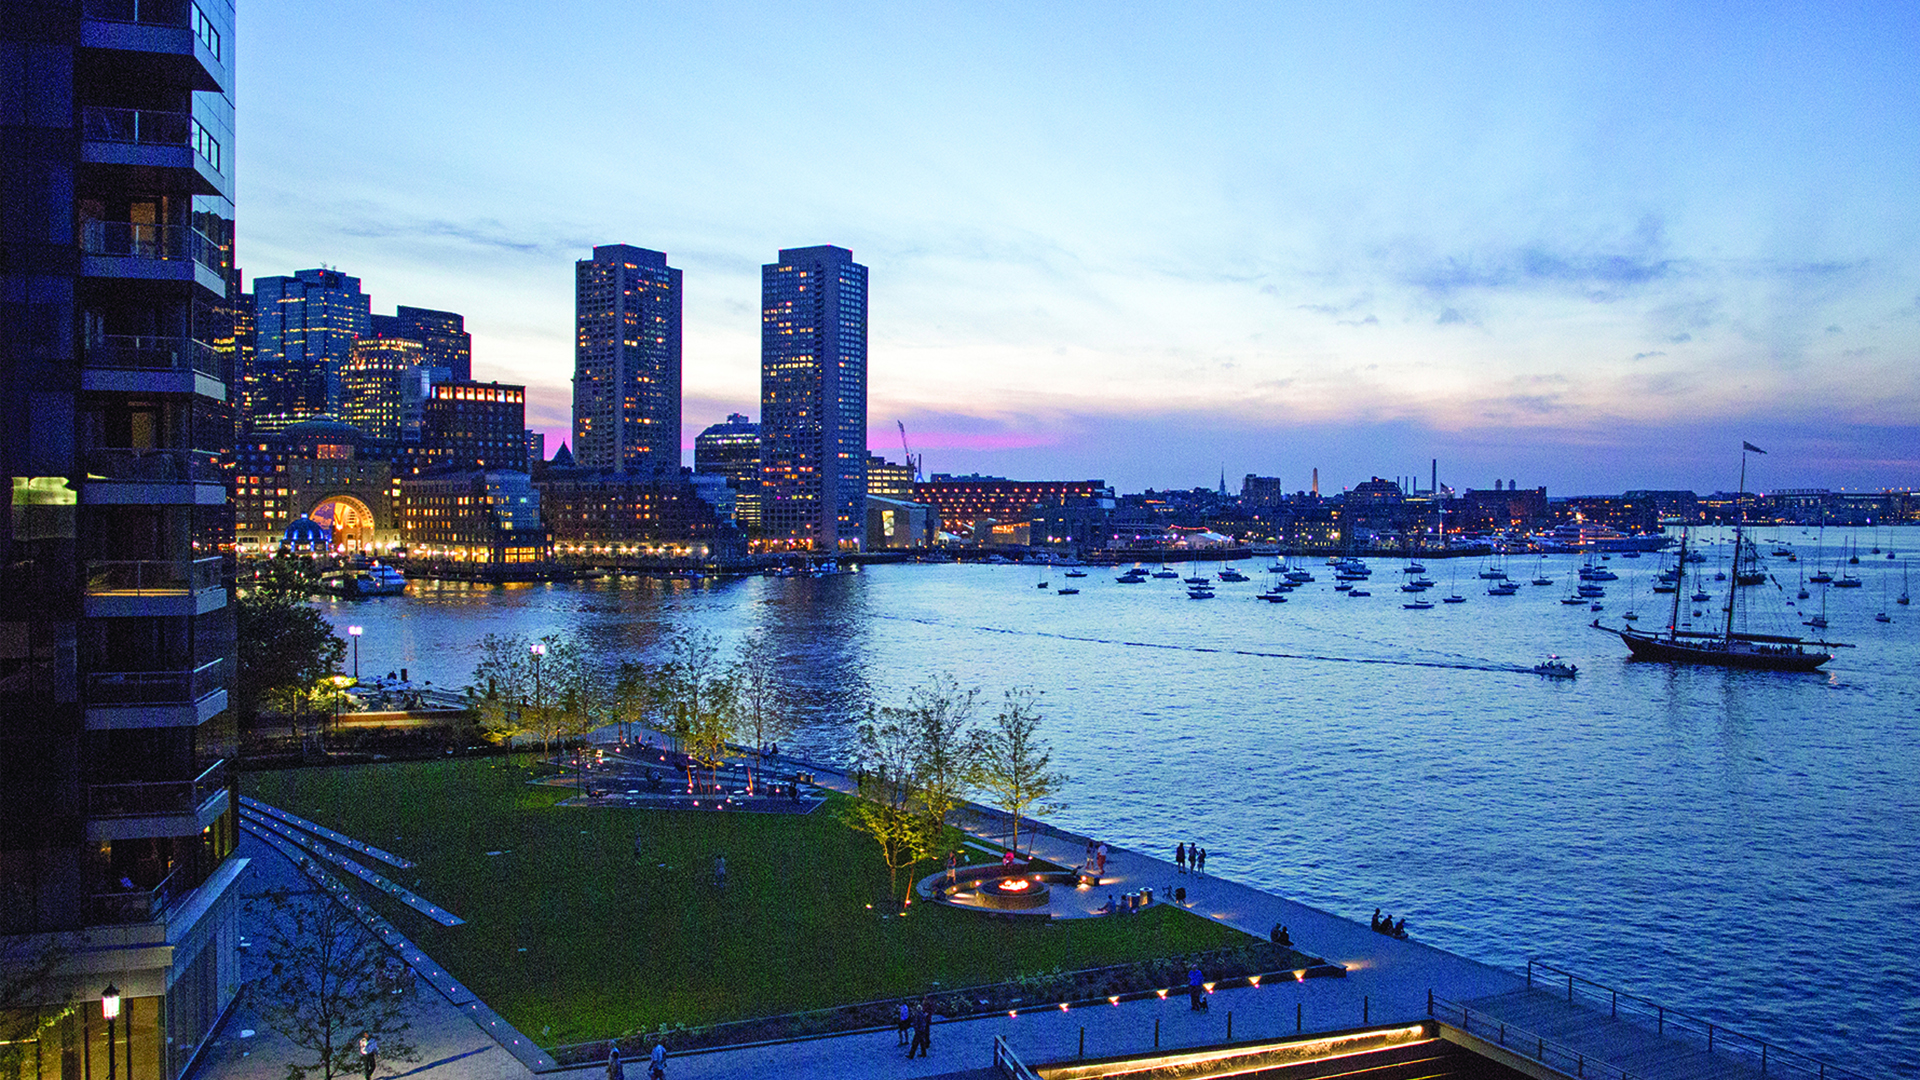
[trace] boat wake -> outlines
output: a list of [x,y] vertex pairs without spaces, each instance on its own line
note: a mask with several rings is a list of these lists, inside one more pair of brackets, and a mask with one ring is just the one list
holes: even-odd
[[1023,630],[1004,627],[959,624],[934,619],[881,615],[877,618],[987,633],[1041,638],[1133,648],[1244,656],[1255,658],[1489,672],[1532,674],[1531,666],[1471,658],[1451,659],[1425,659],[1398,657],[1341,656],[1329,654],[1280,652],[1242,648],[1113,639],[1035,630]]

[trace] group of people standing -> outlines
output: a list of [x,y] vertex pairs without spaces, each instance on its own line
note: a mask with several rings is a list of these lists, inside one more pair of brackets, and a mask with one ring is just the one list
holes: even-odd
[[900,1002],[897,1021],[898,1045],[908,1046],[907,1058],[924,1057],[930,1049],[930,1040],[933,1005],[931,997],[924,997],[917,1003]]
[[1200,874],[1204,873],[1207,854],[1206,850],[1198,845],[1181,843],[1176,846],[1175,862],[1181,873],[1187,873],[1190,868],[1193,873]]
[[1105,841],[1097,842],[1089,837],[1086,844],[1085,868],[1097,876],[1103,875],[1109,852],[1109,848]]

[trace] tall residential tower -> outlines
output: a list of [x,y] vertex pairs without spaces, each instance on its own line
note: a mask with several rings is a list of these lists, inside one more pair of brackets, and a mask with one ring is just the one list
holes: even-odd
[[593,258],[576,263],[576,350],[572,454],[580,467],[599,470],[677,475],[680,467],[682,359],[682,272],[667,265],[665,253],[624,245],[604,245],[593,248]]
[[[103,1076],[110,1057],[103,1005],[117,1009],[117,1065],[127,1077],[170,1080],[186,1073],[241,984],[234,953],[240,873],[228,690],[237,657],[231,601],[233,520],[221,458],[232,450],[234,5],[228,0],[129,3],[10,0],[0,7],[0,375],[0,462],[11,482],[12,513],[0,519],[0,962],[2,982],[45,956],[52,975],[25,980],[25,998],[9,996],[7,1056],[36,1078]],[[13,1007],[39,1008],[38,1023],[21,1024]]]
[[329,269],[310,269],[288,276],[261,277],[254,279],[254,355],[251,369],[244,373],[252,428],[260,430],[275,430],[324,415],[339,416],[343,406],[343,375],[351,363],[354,344],[370,332],[370,298],[360,290],[360,279]]
[[830,553],[860,543],[864,525],[866,442],[868,267],[854,262],[850,251],[832,245],[780,250],[778,263],[762,266],[762,417],[761,422],[762,532],[771,542]]

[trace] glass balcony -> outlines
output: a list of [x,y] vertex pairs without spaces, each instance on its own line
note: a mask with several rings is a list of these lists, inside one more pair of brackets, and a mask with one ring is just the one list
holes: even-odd
[[96,220],[82,221],[81,247],[84,253],[90,255],[160,261],[193,261],[217,274],[222,273],[221,247],[196,229],[186,226]]
[[210,799],[226,788],[228,771],[226,760],[220,760],[193,780],[100,784],[88,784],[88,814],[93,817],[144,817],[193,814]]
[[132,335],[107,335],[87,345],[86,362],[89,367],[105,369],[176,371],[195,371],[221,381],[226,381],[220,355],[213,346],[194,338]]
[[185,889],[186,872],[176,869],[155,886],[145,889],[123,878],[122,888],[89,896],[88,923],[95,925],[109,925],[151,922],[159,917],[175,894],[177,881]]
[[96,107],[87,107],[83,113],[83,137],[86,141],[191,148],[217,172],[222,172],[223,149],[219,141],[189,113],[167,111]]
[[85,677],[85,694],[88,705],[155,705],[192,704],[225,686],[225,660],[216,659],[189,670],[117,672],[89,672]]
[[225,483],[225,475],[218,462],[218,456],[210,451],[182,449],[95,448],[86,452],[87,480],[91,482],[168,483]]

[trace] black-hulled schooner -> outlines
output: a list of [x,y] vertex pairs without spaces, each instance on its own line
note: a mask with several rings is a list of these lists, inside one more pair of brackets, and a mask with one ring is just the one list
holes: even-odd
[[[1758,569],[1758,552],[1744,534],[1744,516],[1738,503],[1744,496],[1744,477],[1747,451],[1765,453],[1749,443],[1743,443],[1740,494],[1737,498],[1734,566],[1728,585],[1725,628],[1719,631],[1680,630],[1680,601],[1687,591],[1676,582],[1671,618],[1664,632],[1641,631],[1628,626],[1616,628],[1603,626],[1596,618],[1593,626],[1619,636],[1635,659],[1664,662],[1776,671],[1814,671],[1834,658],[1831,643],[1794,636],[1752,633],[1734,629],[1743,586],[1765,581],[1765,574]],[[1687,534],[1683,531],[1677,567],[1683,578],[1687,564]]]

